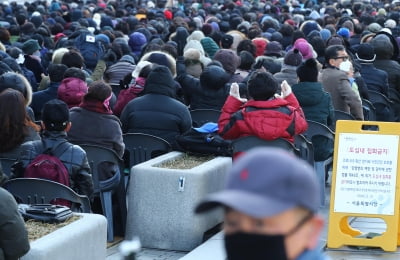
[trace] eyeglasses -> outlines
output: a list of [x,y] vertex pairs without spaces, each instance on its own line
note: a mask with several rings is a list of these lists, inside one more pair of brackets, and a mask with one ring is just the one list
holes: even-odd
[[349,58],[349,56],[340,56],[333,58],[336,59],[342,59],[343,61],[347,61]]
[[314,215],[312,212],[308,212],[308,213],[294,228],[284,235],[286,236],[290,236],[295,233],[311,219],[315,216]]

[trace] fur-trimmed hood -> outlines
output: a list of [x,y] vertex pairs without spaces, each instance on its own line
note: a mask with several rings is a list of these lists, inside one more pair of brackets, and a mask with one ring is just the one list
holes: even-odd
[[142,61],[148,61],[155,64],[167,66],[170,70],[174,78],[175,76],[176,78],[176,63],[174,58],[169,54],[165,52],[159,51],[154,51],[147,53],[139,60]]
[[14,72],[7,72],[1,75],[0,76],[0,92],[8,88],[11,88],[19,91],[24,95],[25,99],[25,105],[28,106],[31,104],[32,98],[32,88],[29,82],[26,78],[26,77],[21,74]]

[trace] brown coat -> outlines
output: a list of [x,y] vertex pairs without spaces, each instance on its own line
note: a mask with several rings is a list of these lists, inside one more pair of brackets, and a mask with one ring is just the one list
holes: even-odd
[[350,82],[346,73],[340,70],[333,68],[327,68],[321,71],[320,80],[323,85],[324,89],[331,95],[333,105],[335,110],[340,110],[352,114],[355,118],[359,120],[363,120],[363,113],[361,100],[359,96],[351,89]]

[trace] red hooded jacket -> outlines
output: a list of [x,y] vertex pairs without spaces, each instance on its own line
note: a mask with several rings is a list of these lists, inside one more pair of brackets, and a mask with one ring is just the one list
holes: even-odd
[[244,104],[237,99],[231,96],[228,97],[222,109],[222,112],[218,122],[219,132],[224,139],[236,139],[245,136],[253,135],[266,140],[274,140],[279,138],[283,138],[293,143],[295,135],[300,134],[306,130],[308,126],[302,110],[295,96],[292,93],[285,98],[276,98],[265,101],[260,101],[250,100]]

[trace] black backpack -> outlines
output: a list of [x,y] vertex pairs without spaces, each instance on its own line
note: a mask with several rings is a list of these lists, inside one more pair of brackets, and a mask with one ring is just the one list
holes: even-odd
[[177,142],[181,148],[181,150],[190,153],[200,155],[207,155],[228,156],[232,156],[233,154],[232,142],[229,140],[225,140],[215,132],[211,133],[202,133],[193,128],[181,135],[177,136]]

